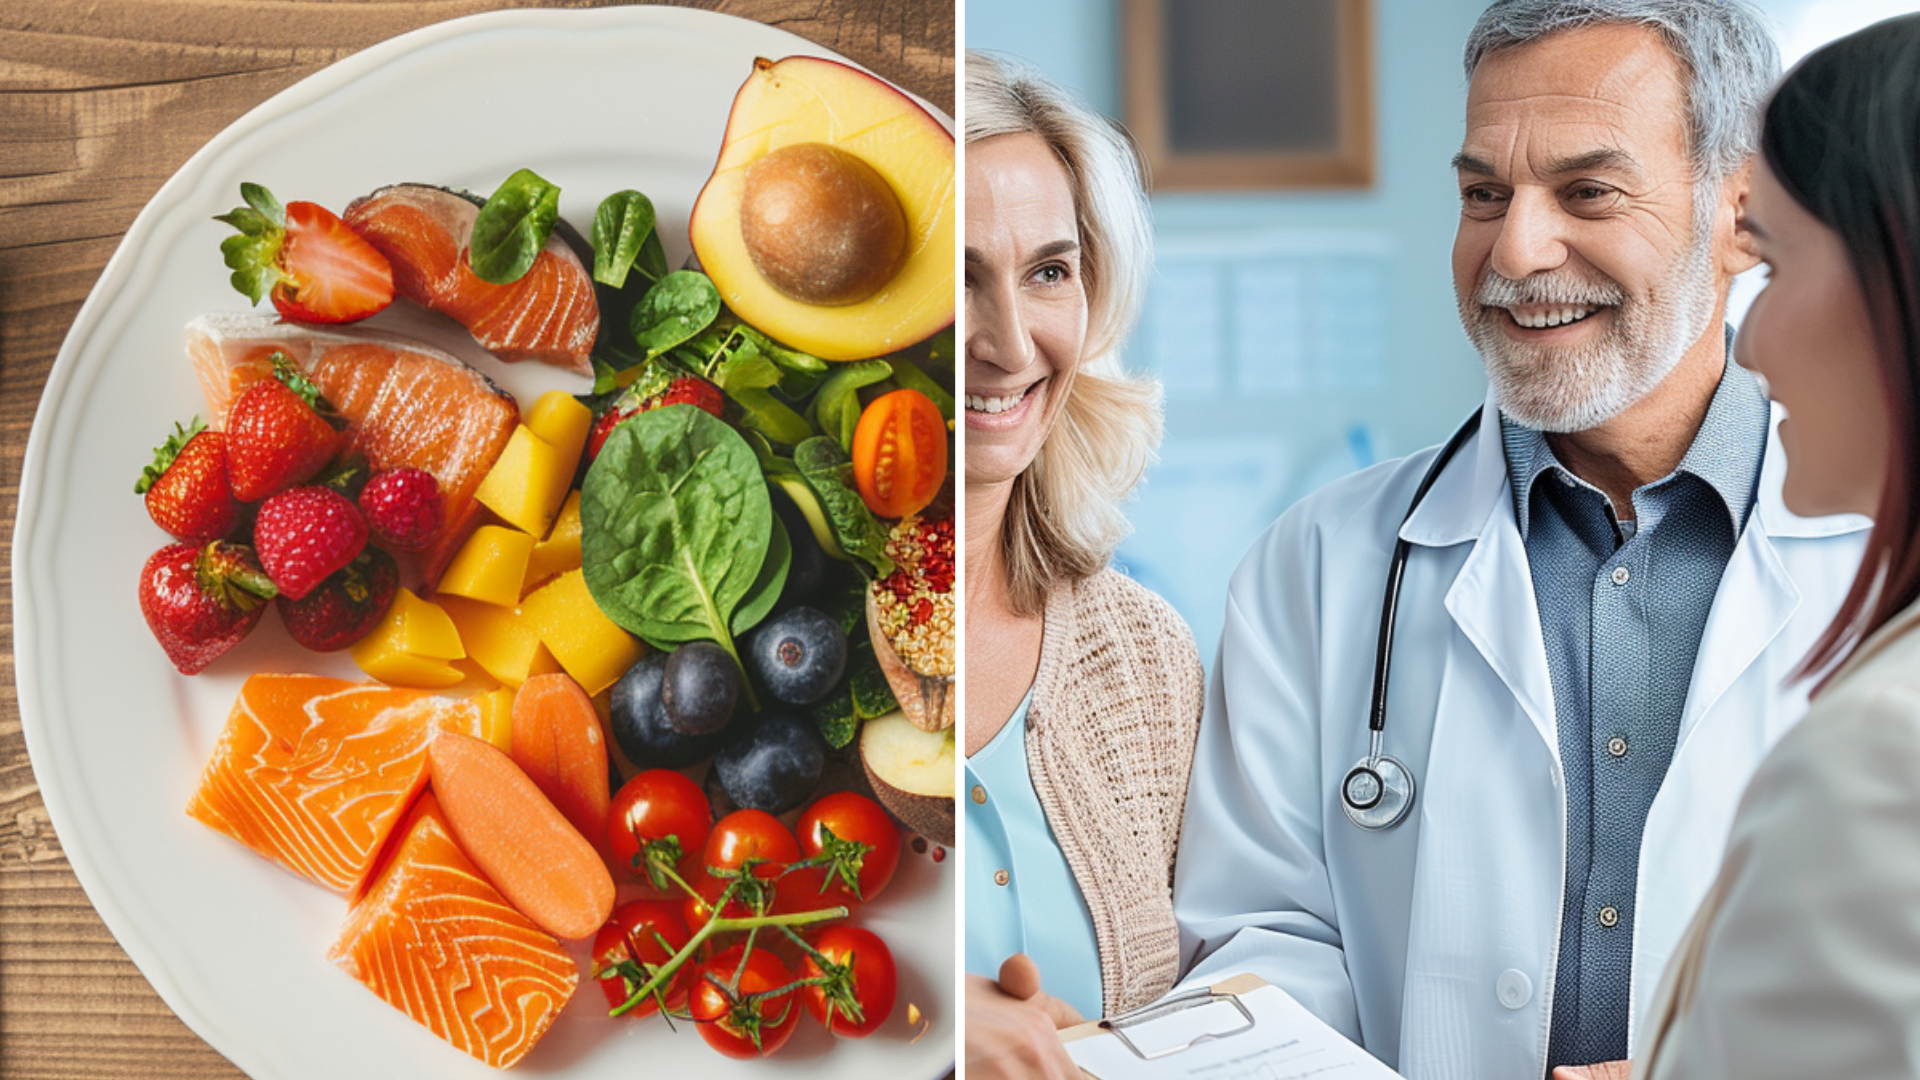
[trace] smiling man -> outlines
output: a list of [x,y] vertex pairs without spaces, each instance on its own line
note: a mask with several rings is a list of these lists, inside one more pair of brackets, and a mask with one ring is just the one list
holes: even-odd
[[[1805,712],[1805,694],[1782,683],[1836,610],[1859,562],[1865,520],[1795,517],[1779,499],[1784,468],[1764,388],[1729,360],[1724,308],[1731,278],[1756,262],[1744,224],[1755,114],[1779,69],[1776,50],[1754,11],[1740,0],[1501,0],[1484,12],[1467,45],[1467,132],[1454,163],[1462,205],[1452,264],[1462,323],[1485,361],[1490,395],[1449,456],[1431,450],[1348,477],[1301,501],[1258,542],[1235,574],[1191,785],[1175,891],[1189,985],[1252,969],[1412,1078],[1623,1074],[1635,1020],[1715,871],[1739,794],[1766,749]],[[1397,544],[1405,552],[1388,678],[1381,611]]]

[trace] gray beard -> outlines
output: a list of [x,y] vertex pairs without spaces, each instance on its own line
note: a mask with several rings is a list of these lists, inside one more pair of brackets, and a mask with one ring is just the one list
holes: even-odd
[[[1652,390],[1675,368],[1688,349],[1706,331],[1717,302],[1711,259],[1711,202],[1704,219],[1696,206],[1696,228],[1688,250],[1642,300],[1628,297],[1617,283],[1603,277],[1593,281],[1565,271],[1541,272],[1516,281],[1489,270],[1471,296],[1458,300],[1462,324],[1481,356],[1501,411],[1518,423],[1547,433],[1587,431],[1617,416]],[[1546,346],[1517,343],[1499,325],[1510,318],[1503,306],[1527,303],[1612,306],[1616,316],[1601,338],[1575,346]]]

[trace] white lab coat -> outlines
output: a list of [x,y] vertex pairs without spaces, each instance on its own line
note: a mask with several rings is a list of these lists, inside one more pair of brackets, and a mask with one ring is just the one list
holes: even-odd
[[[1490,399],[1481,425],[1403,527],[1407,504],[1438,449],[1377,466],[1327,486],[1290,509],[1252,548],[1231,580],[1220,653],[1210,684],[1178,857],[1175,896],[1185,964],[1204,956],[1183,987],[1235,970],[1254,970],[1411,1079],[1529,1080],[1545,1074],[1564,879],[1564,790],[1551,685],[1526,552],[1516,523],[1496,408]],[[1856,571],[1868,524],[1862,517],[1800,518],[1784,508],[1777,409],[1754,509],[1726,568],[1704,631],[1669,772],[1650,809],[1638,865],[1632,992],[1634,1016],[1643,1014],[1668,958],[1715,875],[1740,794],[1763,755],[1806,710],[1805,684],[1781,688],[1839,605]],[[1385,577],[1396,532],[1414,545],[1402,590],[1384,748],[1410,768],[1418,784],[1414,812],[1393,830],[1364,832],[1344,817],[1337,786],[1367,748],[1367,715]]]

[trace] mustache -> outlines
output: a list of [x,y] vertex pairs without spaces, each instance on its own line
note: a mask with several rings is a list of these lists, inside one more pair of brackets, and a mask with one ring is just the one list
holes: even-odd
[[1546,272],[1533,274],[1521,279],[1510,279],[1490,269],[1475,291],[1475,301],[1483,307],[1508,307],[1531,304],[1547,304],[1593,306],[1620,306],[1625,300],[1624,289],[1609,279],[1590,280],[1564,272]]

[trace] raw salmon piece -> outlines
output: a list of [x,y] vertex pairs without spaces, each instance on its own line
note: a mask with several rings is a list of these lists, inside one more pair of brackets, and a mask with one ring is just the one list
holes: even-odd
[[525,275],[511,284],[497,285],[482,280],[470,270],[468,247],[479,205],[466,196],[428,185],[404,184],[383,188],[350,204],[342,219],[389,258],[398,294],[462,323],[479,344],[507,363],[532,360],[592,375],[590,352],[599,328],[599,312],[590,273],[560,235],[552,235]]
[[389,1003],[455,1047],[492,1066],[505,1069],[517,1063],[545,1033],[578,986],[579,975],[570,953],[512,906],[475,867],[458,846],[431,792],[421,795],[390,857],[363,896],[351,908],[328,958]]
[[439,538],[419,557],[425,576],[432,584],[471,531],[482,508],[474,497],[480,483],[504,449],[520,419],[516,402],[479,372],[454,357],[410,338],[363,329],[320,330],[288,324],[256,314],[203,315],[188,325],[188,350],[199,375],[214,428],[221,428],[231,403],[246,386],[271,372],[270,354],[280,350],[305,372],[350,423],[350,448],[364,455],[373,469],[415,467],[431,473],[440,485],[447,521]]
[[335,892],[351,896],[367,876],[388,837],[428,779],[427,744],[441,728],[475,735],[481,727],[478,704],[423,692],[307,675],[256,674],[247,679],[187,810],[189,815],[236,839],[293,872]]

